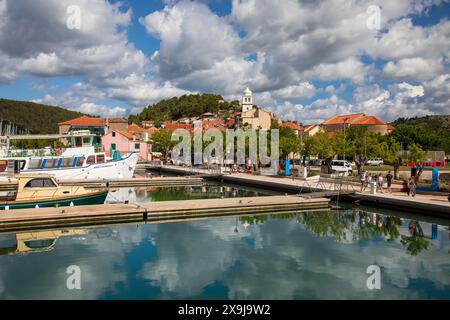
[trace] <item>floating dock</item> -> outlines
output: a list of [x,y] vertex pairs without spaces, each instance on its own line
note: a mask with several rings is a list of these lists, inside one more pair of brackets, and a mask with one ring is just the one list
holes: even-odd
[[323,198],[307,199],[291,195],[289,196],[274,196],[216,199],[210,199],[175,201],[149,202],[138,204],[117,204],[71,207],[28,209],[5,211],[0,211],[0,232],[28,230],[39,228],[47,228],[81,226],[101,224],[147,221],[160,221],[223,216],[243,214],[267,214],[290,211],[321,210],[329,210],[329,199]]

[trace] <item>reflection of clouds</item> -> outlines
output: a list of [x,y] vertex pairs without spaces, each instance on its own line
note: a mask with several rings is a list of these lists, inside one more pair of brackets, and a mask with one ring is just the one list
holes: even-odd
[[[313,299],[374,298],[393,299],[426,298],[437,290],[450,293],[447,230],[439,229],[439,238],[425,251],[414,257],[409,256],[398,240],[387,244],[384,236],[363,240],[337,242],[331,237],[320,237],[305,230],[305,226],[296,222],[296,217],[289,219],[269,219],[265,223],[253,224],[245,228],[240,220],[235,233],[236,217],[200,221],[141,225],[132,224],[90,230],[82,242],[75,237],[60,238],[54,251],[17,257],[10,256],[0,257],[0,298],[91,299],[108,296],[128,297],[117,287],[132,288],[131,280],[137,280],[161,291],[155,297],[189,298],[204,297],[205,288],[217,283],[228,288],[228,298],[239,299],[283,299],[309,298]],[[382,267],[382,291],[369,291],[366,287],[366,268],[373,263]],[[66,267],[73,264],[80,265],[82,272],[82,291],[66,289]],[[134,250],[146,241],[156,246],[156,252],[150,257],[142,251]],[[352,239],[356,228],[357,220],[344,230],[345,239]],[[429,229],[428,225],[422,224],[424,231]],[[409,220],[403,224],[407,228]]]

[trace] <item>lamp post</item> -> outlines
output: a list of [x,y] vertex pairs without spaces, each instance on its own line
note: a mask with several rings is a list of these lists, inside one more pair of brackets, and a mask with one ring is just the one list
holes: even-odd
[[343,160],[345,160],[345,156],[346,142],[346,122],[348,119],[349,118],[344,118],[344,145],[343,156]]

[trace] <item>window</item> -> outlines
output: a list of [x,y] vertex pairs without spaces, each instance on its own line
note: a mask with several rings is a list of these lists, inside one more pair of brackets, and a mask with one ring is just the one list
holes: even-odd
[[112,150],[116,150],[116,145],[117,144],[113,143],[112,142],[111,147]]
[[116,132],[113,131],[112,133],[112,137],[116,137]]
[[91,137],[83,137],[83,144],[90,144],[91,139],[89,138]]
[[82,167],[84,163],[85,157],[79,157],[78,159],[77,157],[76,167]]
[[140,143],[135,143],[135,150],[140,150]]
[[74,158],[63,158],[61,164],[60,168],[63,168],[72,167],[73,165]]
[[41,167],[42,159],[30,159],[28,167],[28,169],[40,169]]
[[46,178],[40,178],[36,179],[33,179],[27,182],[27,183],[25,186],[25,188],[31,188],[52,187],[56,187],[56,186],[52,179]]
[[46,159],[46,161],[44,167],[44,168],[48,169],[57,167],[57,166],[59,159]]
[[91,157],[90,155],[87,159],[87,163],[88,165],[93,164],[95,164],[95,157],[93,154]]
[[105,156],[103,155],[98,155],[96,156],[97,158],[97,163],[104,163],[105,161]]

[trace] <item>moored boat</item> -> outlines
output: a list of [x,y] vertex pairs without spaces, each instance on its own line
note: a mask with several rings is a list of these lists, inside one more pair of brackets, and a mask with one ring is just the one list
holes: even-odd
[[18,175],[9,179],[13,182],[17,181],[17,188],[14,190],[4,191],[0,192],[0,210],[7,210],[31,208],[42,207],[56,207],[86,205],[99,204],[103,204],[108,193],[108,189],[100,188],[85,188],[81,186],[59,186],[57,182],[52,176],[44,175]]

